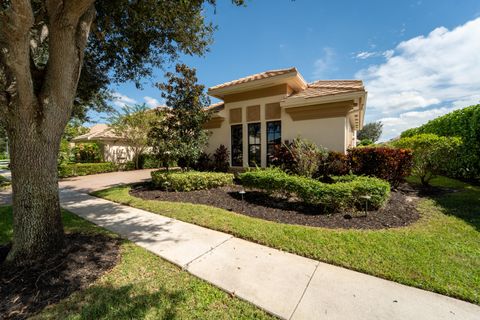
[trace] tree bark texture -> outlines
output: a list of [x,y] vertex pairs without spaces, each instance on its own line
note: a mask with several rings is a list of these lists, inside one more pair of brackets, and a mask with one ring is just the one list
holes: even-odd
[[[90,27],[94,17],[94,0],[48,0],[44,2],[46,17],[35,17],[29,0],[12,0],[10,7],[0,14],[0,74],[3,78],[0,88],[0,119],[6,126],[11,146],[11,158],[13,201],[13,245],[6,262],[18,265],[26,265],[38,259],[46,258],[63,245],[63,229],[59,202],[58,185],[57,158],[62,134],[71,114],[73,102],[76,92]],[[46,66],[40,69],[34,64],[32,56],[32,36],[34,29],[48,28],[48,61]]]

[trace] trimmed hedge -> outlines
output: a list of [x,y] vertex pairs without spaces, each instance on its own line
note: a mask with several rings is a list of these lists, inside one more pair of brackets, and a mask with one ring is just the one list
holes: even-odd
[[5,176],[0,175],[0,189],[2,189],[2,188],[10,185],[11,184],[9,180],[4,177]]
[[365,204],[365,200],[359,197],[366,195],[372,196],[368,202],[369,208],[377,209],[384,205],[389,197],[390,191],[390,187],[389,183],[377,178],[351,176],[347,176],[339,182],[331,184],[323,183],[314,179],[298,176],[288,174],[277,168],[270,168],[265,170],[254,170],[240,174],[240,178],[242,185],[249,188],[258,189],[271,192],[278,192],[291,194],[296,196],[306,203],[317,205],[321,205],[325,211],[342,211],[355,208],[362,208]]
[[363,147],[359,148],[353,148],[348,150],[348,160],[350,169],[353,174],[360,175],[364,175],[376,177],[388,181],[395,189],[402,182],[404,182],[406,177],[411,173],[413,162],[413,155],[411,149],[402,149],[382,147]]
[[214,172],[203,172],[191,171],[183,172],[179,171],[173,172],[166,172],[165,170],[151,171],[152,180],[156,187],[167,190],[176,191],[189,191],[210,189],[232,184],[234,178],[233,174]]
[[58,169],[59,178],[73,177],[78,176],[82,176],[94,174],[104,173],[117,171],[118,169],[117,165],[113,163],[109,162],[102,163],[78,163],[62,165],[59,166]]
[[471,178],[480,178],[480,104],[454,111],[445,115],[432,120],[417,128],[410,129],[405,131],[401,134],[401,138],[411,137],[420,134],[425,134],[429,133],[439,135],[437,136],[458,137],[462,139],[463,145],[457,157],[453,158],[449,167],[448,175],[452,177]]

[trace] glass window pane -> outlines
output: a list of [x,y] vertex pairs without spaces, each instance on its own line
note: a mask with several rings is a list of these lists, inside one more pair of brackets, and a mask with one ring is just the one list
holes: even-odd
[[231,127],[231,148],[232,166],[243,166],[243,148],[242,125],[236,125]]
[[275,147],[281,145],[281,121],[274,121],[270,122],[267,122],[267,164],[271,163],[271,159],[273,154],[275,150]]

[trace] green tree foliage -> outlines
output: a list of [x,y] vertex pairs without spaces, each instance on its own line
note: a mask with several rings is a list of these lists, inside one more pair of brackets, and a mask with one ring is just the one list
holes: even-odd
[[362,129],[358,131],[357,135],[357,139],[363,142],[363,140],[369,140],[373,142],[371,143],[375,143],[380,137],[382,133],[383,129],[383,123],[380,121],[376,122],[372,122],[364,125]]
[[357,146],[369,146],[374,144],[374,142],[370,139],[363,139],[362,141],[361,139]]
[[[60,143],[65,127],[73,115],[84,119],[88,108],[104,108],[109,94],[107,88],[112,83],[132,81],[141,86],[143,80],[152,76],[154,67],[162,67],[175,60],[181,55],[203,55],[212,41],[212,33],[215,27],[204,18],[205,5],[215,5],[216,0],[144,0],[140,1],[122,0],[97,1],[93,0],[60,1],[60,0],[2,1],[0,8],[0,121],[7,129],[12,158],[13,188],[15,195],[13,202],[14,221],[13,244],[6,261],[19,265],[26,265],[38,258],[45,258],[60,248],[63,243],[63,231],[58,189],[57,166]],[[232,0],[236,5],[243,4],[243,0]]]
[[461,137],[463,142],[463,147],[456,158],[449,159],[452,163],[451,170],[448,175],[455,177],[472,178],[480,178],[480,105],[474,105],[463,109],[454,111],[443,116],[430,121],[422,126],[404,131],[400,137],[410,137],[419,134],[426,133],[430,133],[442,136],[454,137],[453,136]]
[[71,146],[70,146],[72,139],[83,134],[88,133],[89,129],[83,126],[80,120],[76,119],[72,119],[65,128],[60,144],[60,148],[58,158],[58,164],[64,164],[69,162],[74,161],[74,153]]
[[456,137],[448,137],[438,136],[434,134],[420,134],[409,137],[405,137],[398,140],[392,144],[396,147],[413,150],[413,161],[412,174],[417,175],[420,179],[423,185],[428,186],[431,179],[437,175],[448,173],[452,159],[455,159],[462,146],[462,142],[460,138]]
[[197,83],[196,71],[183,64],[177,64],[174,74],[169,72],[166,74],[167,82],[157,85],[162,91],[162,96],[166,101],[167,108],[158,110],[162,117],[155,122],[150,134],[150,141],[157,158],[167,164],[175,162],[182,167],[191,167],[200,156],[207,142],[208,138],[207,132],[202,127],[211,115],[204,109],[211,103],[208,97],[204,92],[204,86]]
[[126,105],[119,111],[114,111],[110,119],[110,127],[116,135],[123,138],[132,152],[135,165],[135,169],[140,169],[140,164],[139,162],[141,154],[144,153],[148,146],[148,137],[152,124],[156,117],[155,111],[149,109],[144,105],[138,105],[130,106]]

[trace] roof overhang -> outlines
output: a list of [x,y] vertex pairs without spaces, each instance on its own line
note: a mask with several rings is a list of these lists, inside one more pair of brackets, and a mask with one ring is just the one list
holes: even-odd
[[354,107],[348,112],[347,117],[355,130],[359,130],[363,128],[367,95],[367,91],[357,91],[359,92],[354,92],[318,97],[311,97],[307,98],[303,97],[290,97],[283,100],[280,104],[281,107],[285,109],[313,106],[325,104],[325,105],[344,101],[354,101]]
[[307,87],[307,83],[306,82],[301,75],[297,70],[293,70],[287,73],[262,79],[236,84],[230,86],[214,89],[209,88],[208,94],[212,96],[217,98],[222,99],[227,95],[248,91],[271,87],[281,84],[286,84],[291,87],[295,91],[300,91]]

